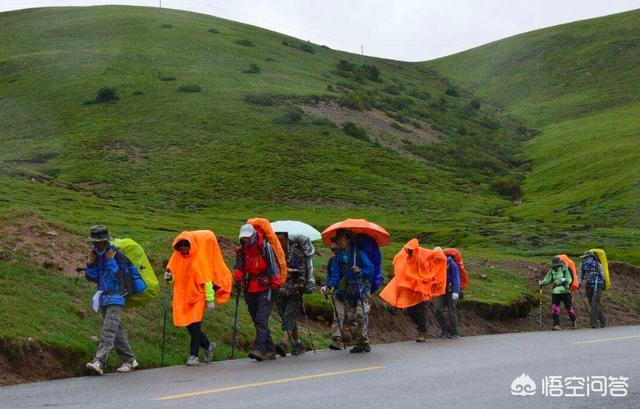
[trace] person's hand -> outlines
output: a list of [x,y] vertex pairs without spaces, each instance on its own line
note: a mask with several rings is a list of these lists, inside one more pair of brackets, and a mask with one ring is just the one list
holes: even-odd
[[544,284],[544,280],[539,280],[538,284],[541,288]]
[[206,305],[206,309],[207,311],[211,311],[215,310],[215,302],[213,301],[207,301]]
[[561,279],[561,283],[565,283],[563,282],[567,281],[565,277],[562,277]]
[[359,274],[361,273],[361,269],[358,266],[354,265],[353,267],[352,265],[352,270],[354,273]]
[[287,270],[288,273],[291,274],[299,272],[299,270],[297,269],[288,267]]
[[87,263],[88,265],[92,265],[96,263],[97,259],[95,252],[91,251],[87,259]]
[[164,278],[167,282],[171,282],[173,280],[173,276],[172,272],[168,269],[167,269],[164,274]]
[[320,289],[321,292],[326,295],[329,295],[333,293],[333,289],[330,287],[326,286],[322,286]]
[[115,249],[112,247],[105,252],[105,257],[108,259],[112,259],[115,257],[116,253],[116,249]]
[[457,301],[459,298],[459,294],[454,292],[453,294],[452,292],[452,300]]

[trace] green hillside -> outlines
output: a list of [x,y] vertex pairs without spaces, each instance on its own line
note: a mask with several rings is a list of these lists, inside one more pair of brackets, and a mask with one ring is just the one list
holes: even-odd
[[538,220],[547,224],[560,225],[562,231],[573,230],[576,235],[588,234],[606,246],[616,245],[637,261],[640,220],[640,83],[640,33],[637,29],[640,23],[640,10],[554,27],[520,35],[424,64],[461,86],[467,87],[482,98],[497,104],[531,128],[535,128],[539,134],[524,145],[531,166],[524,183],[524,204],[508,210],[507,215],[518,221]]
[[[561,251],[575,255],[592,246],[603,246],[614,259],[640,264],[638,145],[637,49],[623,44],[637,44],[638,12],[551,29],[523,35],[435,62],[415,64],[353,55],[254,27],[209,16],[164,9],[108,6],[81,8],[49,8],[0,13],[0,225],[0,294],[11,302],[0,304],[0,350],[7,340],[32,338],[47,345],[67,346],[84,359],[91,354],[99,319],[86,311],[93,289],[87,282],[76,283],[72,268],[83,263],[82,238],[92,224],[106,223],[117,237],[132,237],[145,246],[158,273],[171,253],[170,241],[182,230],[212,228],[231,247],[241,224],[249,217],[302,220],[320,229],[348,217],[367,218],[389,229],[392,245],[383,249],[385,271],[390,273],[392,256],[412,237],[419,237],[423,246],[460,246],[468,258],[479,261],[471,279],[485,279],[467,292],[465,300],[505,306],[534,295],[533,277],[488,264],[487,260],[545,261]],[[129,315],[132,344],[147,365],[158,365],[161,305],[159,301]],[[620,60],[584,60],[582,67],[593,64],[593,82],[574,73],[576,58],[595,46],[609,54],[611,41],[619,45]],[[229,302],[205,327],[226,345],[230,339],[233,306]],[[183,361],[187,333],[169,325],[168,363]],[[599,42],[548,40],[566,32],[588,33],[590,23]],[[252,331],[243,305],[241,312],[241,345],[248,347]],[[319,294],[307,298],[309,308],[321,315],[329,306]],[[529,62],[542,54],[549,58],[547,70]],[[327,251],[319,245],[318,267],[328,258]],[[317,333],[318,344],[327,345],[327,333]],[[523,183],[524,197],[510,191]],[[226,358],[229,349],[224,346],[215,358]],[[614,19],[631,19],[627,26]],[[64,260],[53,266],[46,259]],[[50,325],[68,320],[69,326]],[[608,35],[602,25],[614,27]]]

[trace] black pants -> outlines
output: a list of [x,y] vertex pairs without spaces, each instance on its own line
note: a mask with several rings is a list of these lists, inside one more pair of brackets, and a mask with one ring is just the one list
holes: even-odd
[[254,345],[255,345],[255,349],[261,352],[274,352],[274,344],[270,333],[268,321],[272,310],[272,295],[270,290],[257,293],[245,292],[245,300],[255,328],[256,335]]
[[407,308],[407,313],[416,326],[418,331],[424,335],[427,331],[427,322],[426,313],[427,301],[424,301],[411,307]]
[[210,342],[206,336],[202,333],[201,326],[202,322],[195,322],[197,323],[192,323],[187,326],[190,336],[190,355],[198,356],[200,347],[204,349],[205,351],[209,349],[210,345]]
[[568,313],[571,322],[576,322],[576,317],[575,312],[572,306],[572,297],[571,293],[564,293],[562,294],[552,294],[552,310],[553,326],[560,325],[560,304],[563,303]]
[[591,313],[590,322],[592,327],[596,327],[599,320],[602,326],[606,326],[607,322],[605,315],[600,307],[600,303],[602,290],[600,285],[595,292],[593,287],[587,287],[586,290],[587,297],[589,301],[591,309]]
[[[457,304],[457,300],[453,300],[451,291],[445,294],[434,298],[433,301],[435,307],[436,317],[438,323],[444,332],[454,336],[458,335],[458,323]],[[444,313],[445,307],[448,312],[448,323],[445,318]]]

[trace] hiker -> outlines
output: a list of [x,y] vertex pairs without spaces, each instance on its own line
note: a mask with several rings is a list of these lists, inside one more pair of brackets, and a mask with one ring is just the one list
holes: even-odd
[[596,254],[589,251],[582,256],[583,260],[580,267],[580,274],[579,278],[580,286],[585,283],[587,297],[591,306],[591,310],[590,323],[592,328],[598,328],[598,321],[603,328],[607,326],[607,320],[600,306],[601,295],[605,285],[605,276],[602,264]]
[[562,302],[567,310],[571,323],[571,329],[577,328],[576,315],[572,303],[572,299],[570,289],[572,281],[572,274],[568,267],[558,255],[552,259],[552,267],[546,275],[544,279],[539,281],[540,288],[551,283],[553,284],[552,297],[552,311],[553,323],[552,330],[556,331],[561,329],[560,324],[560,303]]
[[[322,286],[321,291],[327,300],[329,295],[331,295],[333,300],[334,314],[332,318],[331,328],[332,342],[328,347],[332,350],[342,350],[350,340],[345,338],[347,336],[343,332],[342,326],[344,322],[344,302],[339,302],[335,300],[335,293],[330,294],[326,286]],[[326,265],[326,271],[329,272],[334,262],[336,253],[339,247],[331,246],[330,249],[332,253]]]
[[285,232],[275,232],[284,251],[288,268],[287,279],[278,291],[277,306],[282,322],[283,338],[281,342],[275,345],[275,351],[285,358],[291,343],[292,354],[297,355],[305,352],[304,347],[300,339],[297,322],[297,317],[301,309],[303,301],[303,294],[309,294],[313,292],[316,286],[313,274],[313,266],[311,257],[314,253],[314,249],[308,237],[300,235],[290,236]]
[[229,270],[225,263],[214,233],[207,230],[182,232],[174,239],[172,256],[168,263],[164,277],[167,282],[172,284],[173,294],[173,319],[175,327],[186,327],[190,335],[189,354],[186,363],[187,367],[199,365],[199,352],[202,348],[205,354],[204,363],[211,363],[217,345],[202,332],[202,323],[205,311],[214,311],[216,304],[226,302],[230,297],[231,278]]
[[[370,309],[369,302],[371,286],[371,276],[374,271],[374,266],[365,252],[359,249],[354,252],[354,245],[355,237],[352,232],[345,230],[339,230],[333,240],[337,246],[333,260],[328,269],[328,273],[325,285],[321,289],[323,293],[328,294],[336,293],[336,313],[344,318],[341,321],[350,338],[355,344],[349,352],[353,353],[370,352],[371,348],[369,344],[367,323],[365,314],[368,314]],[[342,340],[340,336],[339,328],[332,328],[333,342],[330,349],[342,349]],[[356,259],[354,264],[354,254],[356,253]]]
[[[446,336],[449,339],[459,339],[458,326],[457,302],[460,294],[460,272],[457,262],[453,256],[446,256],[447,263],[446,272],[446,280],[445,293],[433,299],[436,318],[442,330],[439,336],[441,338]],[[446,306],[448,313],[448,321],[445,319],[444,312]],[[433,251],[442,252],[441,247],[435,247]]]
[[94,309],[100,311],[104,319],[101,334],[100,343],[93,360],[86,364],[86,369],[89,374],[96,375],[103,375],[108,355],[113,347],[123,362],[121,366],[117,368],[117,372],[124,373],[130,372],[138,367],[138,363],[128,341],[121,324],[120,312],[125,304],[127,295],[131,292],[131,269],[135,269],[120,249],[110,243],[111,238],[106,226],[96,225],[91,228],[89,237],[87,241],[93,244],[93,248],[89,254],[85,274],[86,279],[97,284],[98,289],[93,299]]
[[245,301],[255,327],[256,334],[253,351],[249,353],[249,357],[258,361],[276,359],[275,350],[268,323],[272,308],[274,294],[280,287],[280,266],[273,249],[263,232],[257,230],[252,224],[246,224],[241,227],[239,237],[241,246],[236,249],[237,256],[234,271],[234,278],[237,288],[245,288]]

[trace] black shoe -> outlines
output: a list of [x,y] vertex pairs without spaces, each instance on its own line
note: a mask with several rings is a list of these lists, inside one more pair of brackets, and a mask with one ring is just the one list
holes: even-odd
[[253,351],[248,354],[249,358],[253,359],[259,362],[264,360],[265,358],[263,353],[257,350],[255,350]]
[[328,347],[332,350],[342,350],[343,348],[343,343],[341,339],[342,338],[334,338],[332,343]]
[[363,343],[358,345],[357,345],[352,348],[351,347],[350,353],[357,353],[370,352],[371,350],[369,343]]
[[302,342],[298,342],[294,344],[294,350],[293,354],[296,355],[304,354],[306,351],[304,346]]
[[371,351],[371,348],[369,343],[367,342],[365,343],[363,343],[362,346],[363,351],[368,353],[369,352]]
[[283,357],[286,357],[287,353],[287,344],[283,342],[282,342],[274,346],[276,353]]

